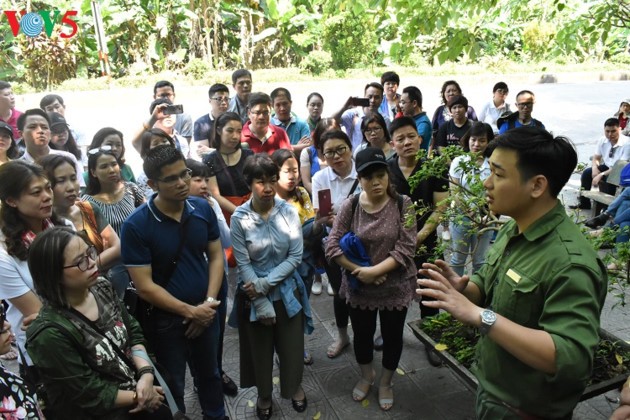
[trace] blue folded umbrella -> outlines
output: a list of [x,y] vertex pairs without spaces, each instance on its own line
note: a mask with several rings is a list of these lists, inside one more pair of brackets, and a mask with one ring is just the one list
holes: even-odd
[[[352,262],[360,266],[365,267],[371,266],[372,264],[371,260],[360,238],[350,231],[345,234],[340,240],[339,244],[345,256]],[[348,271],[346,274],[351,290],[356,291],[360,288],[360,281]]]

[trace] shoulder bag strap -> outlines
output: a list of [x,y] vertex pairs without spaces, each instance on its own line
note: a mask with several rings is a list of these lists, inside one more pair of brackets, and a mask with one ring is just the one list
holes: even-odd
[[114,350],[117,354],[133,372],[138,372],[135,366],[132,362],[112,340],[106,335],[104,331],[97,326],[95,322],[89,319],[84,315],[75,309],[71,307],[67,312],[72,316],[77,319],[86,324],[103,337],[108,341]]
[[359,179],[357,178],[352,185],[351,189],[347,197],[349,197],[353,195],[359,183]]
[[176,268],[182,252],[186,237],[185,226],[191,216],[189,216],[182,222],[180,222],[180,240],[176,254],[169,267],[167,270],[166,282],[160,286],[166,289]]

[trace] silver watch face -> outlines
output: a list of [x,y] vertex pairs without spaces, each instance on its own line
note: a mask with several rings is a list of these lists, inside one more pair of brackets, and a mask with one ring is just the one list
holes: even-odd
[[483,323],[489,325],[493,325],[496,320],[496,315],[493,311],[485,309],[481,314],[481,318]]

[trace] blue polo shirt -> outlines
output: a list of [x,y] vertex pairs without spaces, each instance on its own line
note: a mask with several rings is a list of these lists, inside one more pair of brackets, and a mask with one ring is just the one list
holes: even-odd
[[123,263],[128,266],[151,266],[154,283],[161,284],[166,283],[165,272],[169,271],[183,236],[185,241],[176,268],[166,289],[172,296],[185,303],[196,305],[206,299],[208,287],[208,261],[206,257],[208,243],[219,239],[219,230],[216,217],[207,200],[197,197],[190,197],[186,200],[181,223],[165,215],[155,206],[154,199],[158,194],[154,194],[149,201],[136,209],[124,223],[121,232],[121,250]]
[[310,130],[307,123],[299,119],[292,115],[290,121],[286,124],[282,122],[275,116],[271,118],[271,123],[282,128],[286,131],[289,138],[291,144],[294,145],[298,143],[301,138],[306,137],[310,137]]

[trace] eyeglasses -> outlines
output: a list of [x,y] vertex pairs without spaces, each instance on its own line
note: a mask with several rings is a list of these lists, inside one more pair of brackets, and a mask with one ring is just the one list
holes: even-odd
[[89,267],[89,260],[96,261],[98,254],[97,250],[94,246],[90,246],[86,251],[85,255],[81,256],[77,264],[62,267],[65,269],[77,267],[80,271],[85,272]]
[[383,130],[382,127],[376,127],[378,128],[373,128],[367,129],[365,130],[365,134],[376,134],[382,131]]
[[528,107],[529,108],[533,107],[534,102],[526,102],[522,103],[516,103],[517,107],[522,108]]
[[218,103],[223,103],[221,102],[230,103],[228,102],[232,99],[229,96],[227,97],[214,97],[210,99],[213,100],[217,102]]
[[324,157],[328,159],[331,159],[335,157],[335,155],[341,157],[348,151],[348,147],[346,146],[342,146],[334,150],[331,150],[324,152]]
[[271,114],[270,113],[269,111],[250,111],[253,115],[258,116],[262,116],[267,117]]
[[94,155],[102,151],[106,152],[110,152],[112,151],[112,147],[108,145],[107,145],[96,148],[95,148],[88,151],[89,156],[90,155]]
[[179,180],[187,181],[191,179],[192,175],[192,170],[188,168],[182,172],[178,175],[173,175],[166,177],[162,179],[157,179],[157,180],[166,184],[174,184]]

